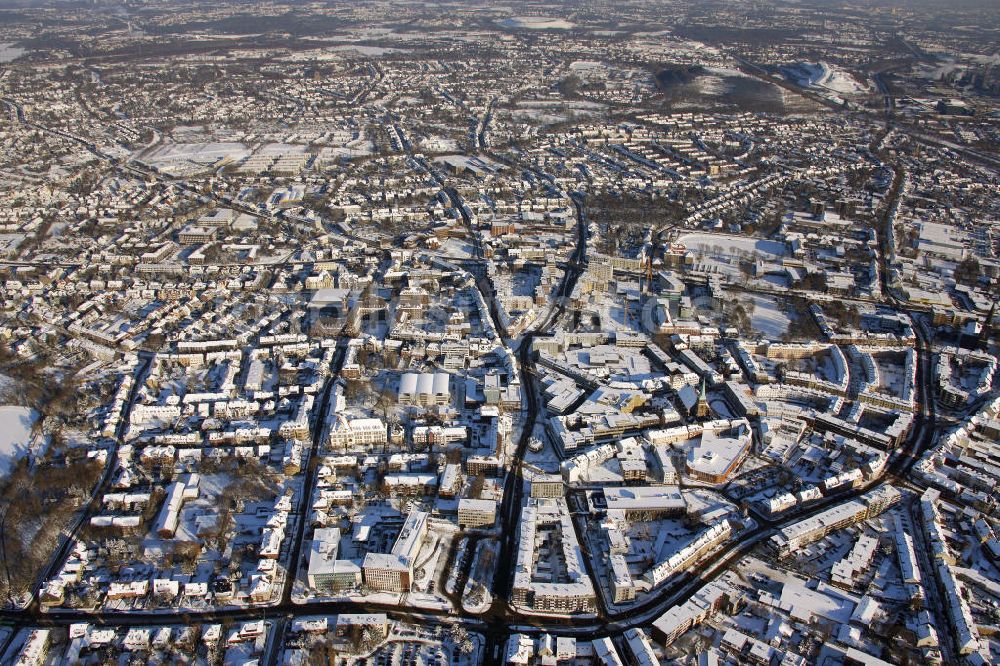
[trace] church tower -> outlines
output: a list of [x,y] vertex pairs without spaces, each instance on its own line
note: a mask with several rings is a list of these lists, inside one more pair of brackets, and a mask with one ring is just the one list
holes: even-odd
[[704,418],[710,416],[711,410],[707,398],[706,381],[703,377],[699,397],[695,409],[695,416],[699,418]]

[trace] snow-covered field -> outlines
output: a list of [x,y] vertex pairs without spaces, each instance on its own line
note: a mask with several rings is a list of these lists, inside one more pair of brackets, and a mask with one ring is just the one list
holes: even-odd
[[0,406],[0,474],[6,475],[15,460],[27,452],[33,424],[38,418],[38,413],[26,407],[12,406]]
[[755,255],[765,260],[778,258],[786,255],[786,248],[782,242],[743,236],[720,234],[691,233],[680,237],[677,241],[693,251],[701,251],[707,254],[729,257],[743,253]]
[[395,53],[405,52],[405,49],[364,45],[347,44],[336,46],[331,48],[332,51],[341,52],[347,52],[354,53],[365,56],[377,56]]
[[514,17],[502,20],[501,25],[510,28],[539,30],[554,29],[570,29],[574,27],[574,24],[566,20],[543,17]]
[[16,47],[9,43],[0,43],[0,62],[10,62],[16,59],[25,53],[25,49]]
[[679,237],[677,242],[684,245],[696,255],[694,269],[702,272],[737,277],[740,273],[739,265],[742,259],[752,258],[765,261],[775,261],[786,254],[785,245],[781,242],[742,236],[722,234],[692,233]]
[[449,257],[454,258],[467,259],[474,256],[474,247],[469,243],[460,239],[450,238],[445,240],[440,249],[442,253]]
[[222,161],[235,162],[246,158],[250,153],[249,149],[242,143],[174,143],[162,145],[153,149],[147,154],[137,153],[145,162],[169,173],[185,173],[216,165]]
[[374,151],[369,142],[363,142],[358,145],[361,147],[337,146],[332,146],[323,149],[323,157],[329,159],[339,157],[353,158],[362,157],[373,154]]
[[830,92],[845,95],[865,94],[871,90],[870,85],[864,85],[851,75],[824,62],[817,63],[800,63],[785,68],[786,73],[794,79],[797,84],[806,87],[822,88]]
[[532,101],[520,101],[516,103],[519,108],[534,109],[559,109],[566,108],[576,110],[592,110],[594,111],[606,109],[606,105],[596,102],[584,100],[575,100],[566,102],[556,101],[534,100]]
[[435,136],[417,140],[422,150],[433,152],[456,152],[460,150],[458,141],[445,137]]
[[778,306],[776,299],[767,296],[753,295],[755,307],[751,320],[752,327],[766,338],[773,340],[778,339],[788,330],[791,320]]

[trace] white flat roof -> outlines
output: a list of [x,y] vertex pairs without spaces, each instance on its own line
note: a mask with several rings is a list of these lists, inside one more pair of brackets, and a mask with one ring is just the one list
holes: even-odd
[[632,487],[608,487],[604,489],[604,493],[608,509],[613,510],[668,509],[685,509],[686,503],[678,486],[668,486]]

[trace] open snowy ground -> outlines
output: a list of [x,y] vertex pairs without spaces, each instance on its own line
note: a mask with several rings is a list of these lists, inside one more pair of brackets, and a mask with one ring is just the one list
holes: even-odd
[[768,261],[775,261],[786,254],[785,246],[781,242],[749,237],[723,234],[692,233],[678,237],[677,242],[684,245],[695,254],[695,268],[703,272],[722,274],[734,277],[740,274],[739,265],[741,259],[750,259]]
[[133,156],[168,173],[190,172],[216,165],[240,161],[248,156],[251,151],[244,144],[233,142],[217,142],[213,143],[165,143],[148,151],[144,149],[137,152]]
[[844,71],[826,65],[826,69],[823,78],[819,81],[817,85],[837,93],[850,95],[857,94],[864,94],[870,91],[870,87],[857,80],[854,76]]
[[788,329],[791,322],[788,316],[779,308],[776,299],[766,296],[754,295],[753,299],[755,307],[751,320],[752,327],[762,335],[771,340],[779,339]]
[[0,474],[6,475],[9,471],[15,460],[26,453],[29,447],[32,426],[38,419],[38,413],[26,407],[14,406],[0,406]]
[[873,88],[870,82],[858,80],[853,74],[824,62],[816,63],[797,63],[793,65],[786,66],[783,71],[788,75],[800,86],[824,90],[842,95],[849,95],[865,94],[871,92]]
[[368,45],[363,45],[347,44],[345,45],[339,45],[331,48],[332,51],[354,53],[365,56],[378,56],[382,55],[406,52],[406,49],[402,49],[387,47],[383,47]]
[[691,233],[682,236],[676,241],[693,251],[701,251],[718,256],[737,256],[741,254],[751,254],[766,260],[781,257],[786,254],[786,248],[782,242],[743,236],[719,234]]
[[10,62],[16,59],[25,53],[25,49],[19,48],[9,43],[0,43],[0,62]]
[[500,23],[505,27],[519,29],[543,30],[556,29],[570,29],[574,27],[574,23],[561,19],[532,16],[530,17],[514,17],[505,19]]

